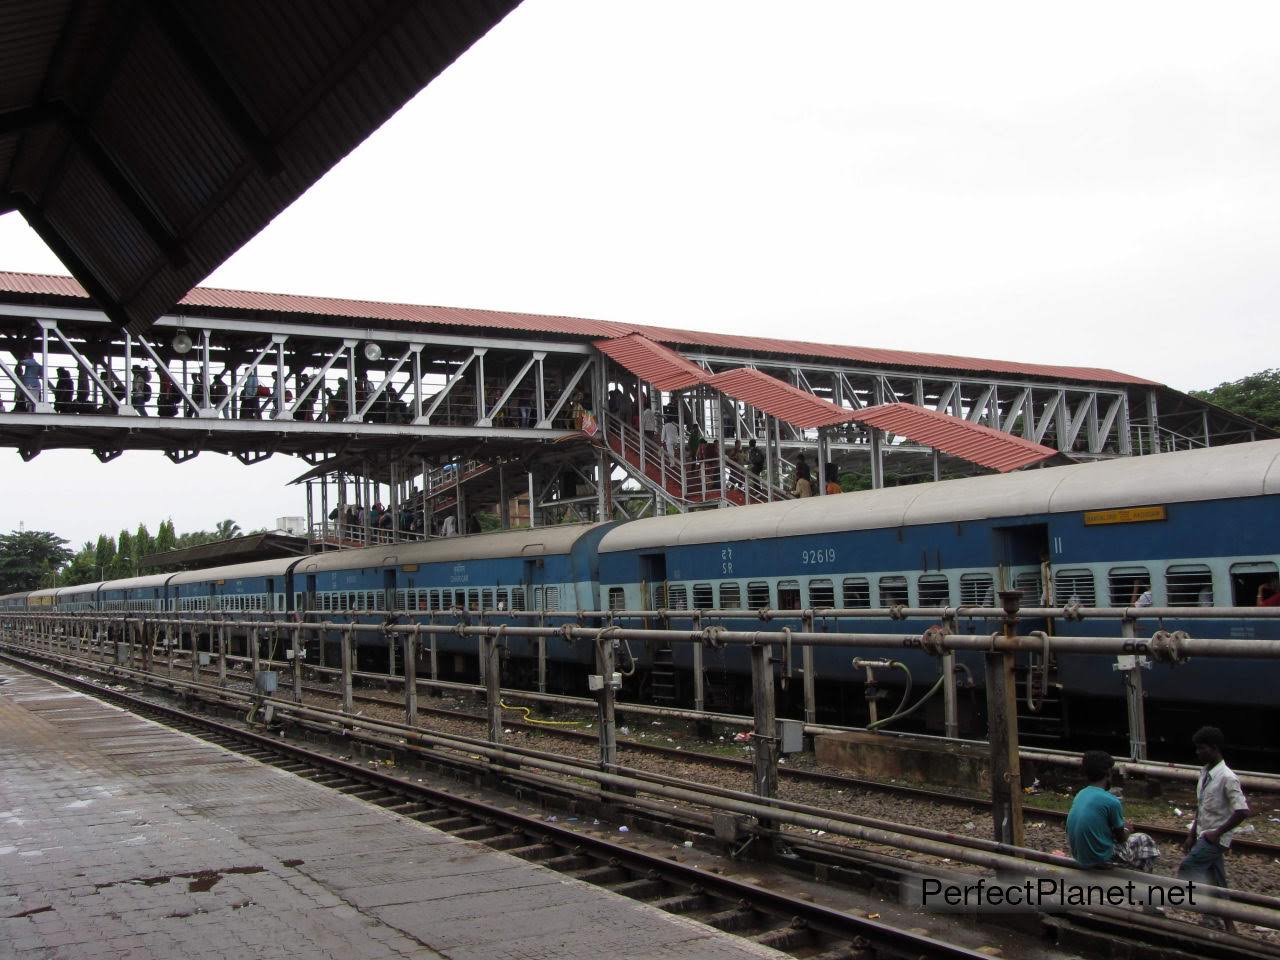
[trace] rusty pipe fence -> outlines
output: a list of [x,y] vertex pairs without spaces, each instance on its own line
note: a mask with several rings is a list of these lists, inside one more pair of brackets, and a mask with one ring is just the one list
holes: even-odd
[[[452,751],[540,776],[577,778],[594,784],[602,792],[638,794],[753,818],[764,826],[786,825],[950,859],[1001,873],[1068,880],[1086,887],[1097,879],[1074,868],[1070,859],[1023,848],[1020,835],[1012,840],[998,829],[994,840],[957,836],[922,827],[883,821],[776,798],[776,738],[769,724],[775,663],[769,651],[781,642],[777,632],[723,631],[713,641],[692,630],[629,630],[622,627],[471,625],[280,621],[168,616],[163,614],[65,614],[0,612],[0,646],[12,651],[42,654],[56,661],[83,665],[82,652],[110,646],[116,655],[106,669],[122,677],[166,685],[175,690],[207,694],[256,709],[271,704],[276,716],[315,726],[358,733],[378,743]],[[755,731],[757,771],[753,793],[690,784],[665,775],[619,766],[609,738],[602,731],[600,760],[594,767],[576,765],[553,753],[502,744],[499,699],[498,657],[490,657],[488,684],[489,731],[485,739],[422,730],[416,726],[416,646],[421,637],[452,633],[477,637],[487,653],[504,634],[594,639],[601,654],[598,667],[609,668],[613,637],[642,638],[656,634],[673,641],[743,644],[751,647],[757,692],[766,703],[757,705]],[[373,631],[396,637],[404,652],[406,717],[404,724],[355,716],[351,707],[353,637]],[[226,688],[226,627],[248,629],[256,641],[264,630],[288,633],[294,676],[294,701]],[[301,637],[314,630],[339,633],[342,651],[343,705],[338,711],[301,703]],[[1280,899],[1199,884],[1193,910],[1280,930]],[[203,655],[191,649],[191,680],[174,676],[173,631],[198,626],[217,632],[221,665],[217,685],[200,681]],[[982,649],[1000,657],[1028,647],[1024,638],[1007,632],[989,635],[949,635],[929,641],[940,651]],[[1251,641],[1225,640],[1213,652],[1203,653],[1198,642],[1181,647],[1188,655],[1280,657],[1280,644],[1268,650]],[[893,647],[908,635],[820,634],[811,639],[824,645]],[[1093,638],[1054,638],[1056,649],[1114,654],[1125,638],[1111,638],[1099,647]],[[1186,886],[1164,878],[1115,870],[1113,876],[1167,889]],[[154,670],[154,647],[168,647],[168,677],[160,677]],[[99,632],[109,623],[121,633],[120,640],[103,641]],[[613,688],[603,684],[601,701],[609,700]],[[613,714],[602,710],[607,726]]]
[[[530,638],[537,643],[542,678],[548,639],[595,641],[593,688],[598,709],[601,763],[616,764],[615,710],[669,710],[617,702],[614,641],[633,640],[693,645],[695,684],[701,677],[697,665],[703,648],[750,647],[754,716],[732,718],[737,724],[752,727],[758,792],[771,796],[777,775],[778,743],[773,681],[779,664],[791,671],[793,646],[801,647],[807,719],[812,719],[812,650],[821,647],[873,650],[923,651],[939,660],[944,686],[944,712],[955,716],[955,653],[983,653],[987,672],[986,692],[997,837],[1019,843],[1022,835],[1016,714],[1012,676],[1014,654],[1029,653],[1046,660],[1054,654],[1118,656],[1132,676],[1126,680],[1134,761],[1129,767],[1168,773],[1170,765],[1146,765],[1140,665],[1143,659],[1173,666],[1194,658],[1280,658],[1280,642],[1238,637],[1194,638],[1181,631],[1155,630],[1149,638],[1137,636],[1137,623],[1172,616],[1208,620],[1268,620],[1280,615],[1275,608],[1019,608],[1019,594],[1006,592],[999,607],[706,610],[522,611],[453,609],[445,611],[342,611],[342,620],[310,620],[279,612],[239,617],[202,613],[4,611],[0,616],[0,632],[10,633],[19,622],[28,625],[23,636],[37,643],[75,637],[78,644],[113,631],[125,642],[127,664],[140,652],[144,669],[151,670],[155,647],[165,648],[170,675],[183,630],[208,630],[209,654],[192,651],[189,665],[198,680],[202,657],[212,662],[215,642],[219,683],[226,684],[230,633],[245,633],[255,675],[262,670],[260,637],[289,638],[284,663],[292,663],[294,700],[301,701],[304,669],[326,671],[325,667],[304,667],[305,636],[338,637],[342,709],[351,714],[356,675],[354,653],[356,635],[374,634],[386,639],[393,670],[396,651],[403,657],[406,718],[416,721],[420,640],[427,640],[432,685],[449,686],[438,678],[437,636],[468,636],[476,641],[481,684],[455,687],[484,690],[491,738],[500,741],[502,695],[552,699],[554,695],[502,689],[499,645],[503,637]],[[1098,637],[1016,633],[1022,616],[1118,621],[1120,636]],[[877,618],[898,621],[936,619],[924,632],[871,633],[818,630],[830,621]],[[730,629],[725,621],[799,619],[803,629]],[[992,632],[959,633],[958,622],[995,621]],[[713,716],[696,710],[685,714],[702,719]],[[635,620],[663,626],[628,626]],[[360,617],[380,619],[377,623],[358,622]],[[1193,777],[1193,767],[1178,773]],[[581,704],[579,698],[555,698]]]

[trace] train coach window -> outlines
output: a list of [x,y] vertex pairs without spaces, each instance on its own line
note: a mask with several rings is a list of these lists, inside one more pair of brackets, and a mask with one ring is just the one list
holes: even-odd
[[713,589],[711,584],[705,583],[693,584],[692,592],[693,608],[701,610],[704,609],[710,609],[714,607]]
[[613,587],[608,589],[608,609],[612,611],[625,609],[625,590],[621,587]]
[[510,610],[522,611],[526,609],[525,604],[525,593],[523,588],[513,588],[511,592]]
[[842,584],[842,601],[845,609],[870,608],[870,589],[869,582],[862,578],[845,578]]
[[747,584],[747,600],[749,609],[763,609],[770,606],[770,587],[767,582],[759,581],[752,581]]
[[740,609],[742,605],[741,596],[741,589],[739,584],[735,582],[727,582],[719,585],[719,609]]
[[920,607],[947,607],[950,603],[950,584],[947,576],[937,575],[921,575],[917,581],[918,602]]
[[668,586],[667,595],[667,605],[668,609],[683,610],[688,609],[688,601],[687,588],[682,584],[673,584]]
[[1139,566],[1111,568],[1108,572],[1108,587],[1111,606],[1116,607],[1135,606],[1143,594],[1151,589],[1150,574],[1146,567]]
[[1064,569],[1056,572],[1054,576],[1054,604],[1077,603],[1082,606],[1091,607],[1096,606],[1095,582],[1093,572],[1086,569]]
[[880,606],[885,607],[893,605],[909,605],[908,583],[904,576],[887,576],[879,578],[879,586]]
[[468,590],[467,599],[467,609],[475,611],[480,609],[480,592],[475,589]]
[[963,574],[960,579],[960,606],[990,607],[995,605],[994,580],[989,574]]
[[490,589],[486,589],[482,591],[482,609],[489,610],[495,609],[494,591]]
[[1208,566],[1194,564],[1170,565],[1165,571],[1165,580],[1168,606],[1214,606],[1212,571]]
[[1041,578],[1039,572],[1024,572],[1017,575],[1014,581],[1014,587],[1021,595],[1020,606],[1037,606],[1041,604],[1043,593]]
[[1269,562],[1234,563],[1230,568],[1233,606],[1256,606],[1259,587],[1266,585],[1274,585],[1277,579],[1277,569],[1276,564]]
[[835,606],[834,583],[828,579],[811,579],[808,584],[809,596],[809,606],[816,609],[831,608]]
[[560,609],[559,600],[559,592],[558,587],[552,586],[548,586],[545,590],[545,605],[544,609],[548,611],[556,611]]
[[794,580],[779,581],[778,588],[778,608],[786,610],[797,610],[802,608],[802,602],[799,582]]
[[462,590],[455,590],[453,593],[453,608],[461,610],[466,608],[466,591]]

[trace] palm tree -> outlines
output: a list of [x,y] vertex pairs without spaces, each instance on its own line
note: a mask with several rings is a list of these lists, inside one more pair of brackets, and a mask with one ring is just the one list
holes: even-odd
[[228,539],[236,537],[240,535],[242,531],[238,523],[230,519],[226,519],[217,523],[215,530],[218,539]]

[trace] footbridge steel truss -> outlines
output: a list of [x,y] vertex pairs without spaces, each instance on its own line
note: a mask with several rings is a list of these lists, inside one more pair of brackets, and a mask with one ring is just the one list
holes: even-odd
[[[147,334],[131,337],[85,300],[61,293],[48,299],[0,293],[0,443],[29,459],[48,449],[77,447],[107,461],[128,450],[159,450],[178,463],[208,451],[229,454],[249,465],[278,453],[301,456],[314,466],[305,478],[319,541],[335,546],[378,539],[367,518],[353,537],[329,525],[328,513],[385,500],[416,511],[419,537],[435,533],[437,516],[452,514],[460,533],[477,507],[539,523],[729,506],[788,497],[798,455],[815,464],[820,487],[830,469],[866,475],[871,486],[977,472],[980,468],[888,432],[851,422],[806,429],[699,382],[664,391],[601,351],[597,321],[573,324],[514,314],[526,327],[391,322],[354,302],[346,314],[323,316],[270,308],[206,310],[163,316]],[[1051,448],[1073,459],[1098,459],[1264,438],[1272,434],[1249,422],[1158,384],[1031,373],[988,374],[925,364],[899,367],[758,350],[701,347],[668,338],[664,347],[689,377],[751,367],[849,412],[892,403],[910,403]],[[670,419],[683,439],[669,453],[657,434],[640,429],[645,406],[655,413],[657,430]],[[732,446],[755,438],[766,454],[764,469],[752,475]],[[695,429],[705,441],[695,449],[688,441]]]

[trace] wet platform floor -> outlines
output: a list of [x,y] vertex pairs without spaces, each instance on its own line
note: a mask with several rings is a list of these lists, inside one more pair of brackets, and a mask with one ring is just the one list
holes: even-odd
[[27,958],[192,958],[336,958],[358,960],[404,957],[479,960],[624,957],[638,960],[776,958],[782,955],[465,840],[461,840],[149,721],[4,664],[0,667],[0,955]]

